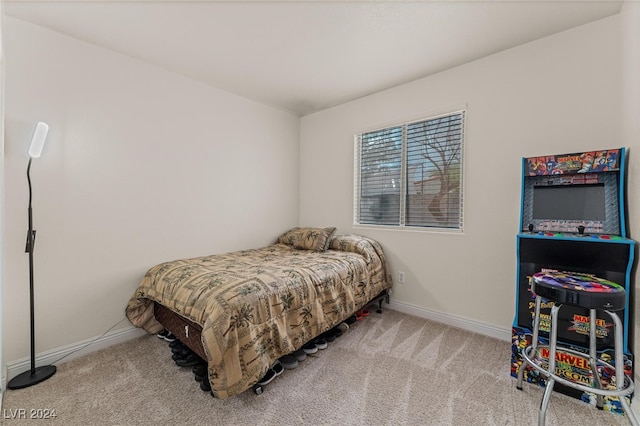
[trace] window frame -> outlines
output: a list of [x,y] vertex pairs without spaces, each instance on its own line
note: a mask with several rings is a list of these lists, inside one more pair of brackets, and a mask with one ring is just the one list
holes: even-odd
[[[382,125],[374,128],[361,131],[354,135],[354,160],[353,227],[358,228],[366,228],[420,232],[428,232],[458,234],[464,234],[464,198],[466,159],[466,141],[467,137],[466,126],[468,107],[465,105],[446,109],[439,113],[425,114],[420,118]],[[411,195],[407,193],[408,177],[407,179],[408,157],[409,151],[407,147],[407,127],[412,124],[419,123],[455,115],[461,115],[460,155],[459,210],[457,221],[459,226],[455,227],[424,225],[407,225],[407,198]],[[400,174],[401,179],[400,188],[400,207],[398,224],[360,223],[362,186],[362,157],[361,144],[362,136],[369,133],[391,129],[397,127],[402,127],[401,169]]]

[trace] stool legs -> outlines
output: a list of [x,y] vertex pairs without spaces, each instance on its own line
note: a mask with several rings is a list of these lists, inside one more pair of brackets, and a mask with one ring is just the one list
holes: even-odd
[[[602,384],[600,376],[597,369],[597,352],[596,348],[597,340],[596,341],[597,335],[596,336],[597,327],[596,323],[597,318],[595,309],[590,309],[589,338],[590,336],[589,355],[589,364],[591,368],[594,380],[595,387],[602,390]],[[599,394],[597,396],[597,401],[596,405],[598,409],[603,410],[603,395]]]
[[551,309],[550,341],[549,348],[548,367],[547,371],[550,373],[547,380],[544,394],[541,403],[539,413],[539,420],[538,422],[539,426],[544,426],[545,424],[546,411],[549,403],[550,397],[554,387],[555,381],[554,377],[555,373],[557,342],[557,321],[559,306],[554,304],[554,305]]
[[[623,338],[622,331],[622,323],[617,314],[609,311],[605,311],[612,319],[614,323],[615,335],[614,340],[615,354],[616,388],[620,390],[625,388],[625,382],[624,363],[622,345]],[[636,426],[638,425],[638,421],[626,400],[626,396],[620,396],[619,400],[623,409],[632,425]]]
[[[534,319],[532,341],[530,352],[534,356],[537,349],[540,319],[541,296],[536,296],[535,302]],[[517,379],[517,389],[522,390],[523,377],[527,364],[524,358],[518,370]],[[524,348],[523,351],[527,349],[528,348]]]
[[[538,345],[538,337],[539,333],[541,297],[536,295],[534,321],[532,333],[532,344],[523,350],[523,362],[518,369],[517,380],[517,387],[521,391],[525,367],[530,365],[543,374],[547,376],[546,388],[540,405],[538,422],[539,426],[545,426],[546,413],[554,386],[556,382],[587,392],[597,394],[597,408],[603,409],[603,396],[618,397],[622,408],[630,422],[634,426],[640,426],[625,397],[633,392],[634,385],[632,379],[627,377],[624,370],[623,335],[623,328],[621,320],[615,312],[605,311],[612,319],[614,326],[614,335],[615,367],[605,362],[604,364],[615,368],[615,382],[616,390],[603,389],[602,382],[597,369],[597,354],[596,346],[597,340],[596,309],[590,309],[589,340],[589,363],[593,376],[593,387],[588,387],[568,380],[555,374],[556,365],[558,312],[562,305],[552,305],[550,316],[549,345],[541,345],[549,348],[548,364],[546,369],[534,361]],[[559,350],[580,355],[584,355],[567,348]]]

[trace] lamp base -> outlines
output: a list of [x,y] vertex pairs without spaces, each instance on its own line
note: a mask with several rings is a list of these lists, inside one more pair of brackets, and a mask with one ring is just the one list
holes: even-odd
[[35,385],[46,380],[55,374],[56,370],[56,367],[52,365],[48,365],[35,368],[34,374],[29,370],[25,372],[20,374],[9,381],[8,386],[7,384],[8,389],[20,389]]

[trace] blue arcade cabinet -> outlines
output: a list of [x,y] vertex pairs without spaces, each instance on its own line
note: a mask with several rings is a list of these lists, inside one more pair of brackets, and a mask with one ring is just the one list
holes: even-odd
[[[618,284],[625,288],[627,298],[624,310],[617,313],[623,321],[623,340],[625,372],[633,378],[633,311],[634,291],[633,284],[635,241],[628,238],[626,215],[626,148],[619,148],[587,152],[522,158],[522,195],[520,228],[517,238],[517,281],[515,314],[512,330],[512,346],[511,375],[516,377],[518,368],[522,363],[521,351],[531,343],[535,296],[531,294],[530,278],[539,272],[570,272],[591,274]],[[558,323],[558,342],[580,352],[588,352],[590,323],[589,310],[566,305],[560,312]],[[591,371],[584,368],[584,361],[572,356],[556,360],[556,374],[589,387],[593,379]],[[605,312],[597,316],[596,325],[598,357],[608,362],[612,359],[613,341],[611,322]],[[541,338],[548,336],[550,307],[543,304],[541,312]],[[593,396],[566,386],[560,386],[557,390],[590,403]],[[527,382],[545,386],[545,378],[527,367],[524,377]],[[613,399],[604,402],[606,410],[619,412],[619,402]],[[603,376],[607,378],[609,372],[603,371]]]

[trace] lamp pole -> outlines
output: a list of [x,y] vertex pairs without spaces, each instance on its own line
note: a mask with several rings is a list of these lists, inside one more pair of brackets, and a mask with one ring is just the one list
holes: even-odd
[[30,175],[30,171],[32,160],[30,157],[29,160],[27,170],[27,178],[29,186],[28,222],[28,230],[26,248],[29,258],[29,278],[30,300],[30,343],[31,353],[30,351],[31,363],[30,374],[35,376],[35,337],[34,296],[34,260],[33,256],[35,240],[35,231],[33,228],[32,201],[32,189]]
[[[38,123],[34,134],[29,152],[30,156],[27,168],[27,177],[29,189],[28,220],[28,230],[25,251],[29,254],[30,304],[30,370],[23,372],[9,381],[8,385],[8,389],[19,389],[28,387],[44,381],[54,375],[56,371],[56,367],[52,365],[43,366],[35,368],[35,337],[34,292],[34,261],[33,256],[36,232],[33,228],[32,199],[32,188],[30,174],[32,159],[39,157],[49,127],[44,123]],[[31,150],[36,146],[36,152]]]

